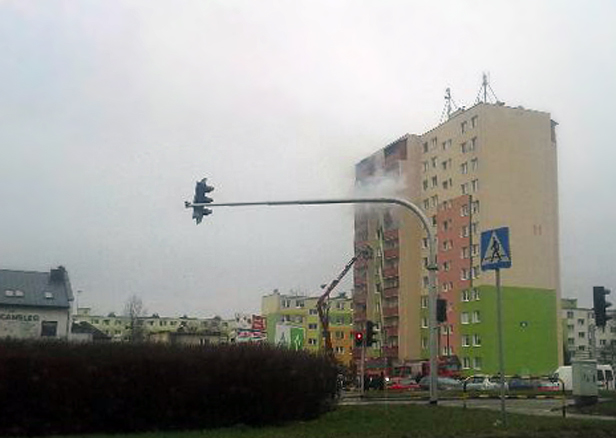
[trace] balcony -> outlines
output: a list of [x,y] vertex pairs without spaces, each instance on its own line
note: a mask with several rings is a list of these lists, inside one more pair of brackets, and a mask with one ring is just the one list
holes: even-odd
[[394,346],[390,347],[383,347],[383,352],[385,356],[385,357],[392,358],[397,358],[398,356],[398,348],[397,346]]
[[392,267],[394,268],[387,268],[383,269],[383,277],[386,278],[391,278],[398,277],[398,274],[399,272],[397,267]]
[[396,337],[399,335],[398,331],[398,327],[397,325],[395,326],[384,326],[383,329],[386,336],[387,337]]
[[388,249],[385,249],[384,252],[384,258],[387,259],[395,259],[399,258],[399,248],[392,248]]
[[399,294],[399,289],[396,287],[388,287],[390,288],[385,288],[383,291],[383,296],[386,298],[397,297]]
[[387,307],[383,308],[382,312],[384,317],[390,317],[397,316],[399,315],[398,306],[394,306],[396,307]]
[[392,229],[394,230],[389,230],[385,231],[383,236],[384,240],[396,240],[399,238],[399,234],[398,229]]
[[354,311],[353,314],[353,320],[356,322],[361,322],[366,320],[366,312],[364,311]]

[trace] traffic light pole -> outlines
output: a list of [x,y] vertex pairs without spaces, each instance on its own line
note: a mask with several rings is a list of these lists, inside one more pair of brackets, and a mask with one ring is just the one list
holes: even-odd
[[393,204],[401,206],[409,210],[420,219],[427,234],[429,254],[428,272],[429,282],[429,319],[428,323],[429,337],[430,369],[430,404],[436,405],[438,401],[437,375],[437,333],[436,308],[437,304],[436,281],[436,273],[438,269],[436,261],[436,249],[435,235],[429,220],[423,211],[416,205],[408,201],[397,198],[339,198],[335,199],[299,200],[219,203],[195,203],[185,202],[185,208],[202,207],[210,208],[221,207],[279,206],[302,205],[360,204]]

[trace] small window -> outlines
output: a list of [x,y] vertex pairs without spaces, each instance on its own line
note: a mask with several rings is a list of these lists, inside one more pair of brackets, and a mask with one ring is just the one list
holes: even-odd
[[308,329],[311,330],[315,330],[317,329],[317,325],[316,323],[312,323],[308,325]]
[[478,334],[474,334],[473,337],[473,346],[481,346],[481,336]]
[[426,153],[429,151],[429,146],[427,142],[426,141],[423,145],[423,152]]
[[41,337],[56,337],[57,335],[57,324],[59,324],[55,321],[42,321],[41,326]]
[[586,337],[585,332],[578,332],[578,338],[583,339],[587,338]]
[[427,308],[428,301],[428,297],[424,295],[422,295],[420,300],[421,304],[421,308]]
[[462,346],[465,347],[469,347],[470,345],[470,336],[468,335],[463,335],[462,338]]
[[471,181],[471,188],[473,192],[477,192],[479,189],[479,183],[477,179]]
[[477,127],[478,121],[478,116],[473,116],[471,119],[471,127],[473,128]]
[[15,291],[13,290],[5,290],[5,296],[10,297],[16,296],[15,295]]
[[480,311],[476,310],[477,311],[473,311],[472,316],[472,322],[475,323],[479,323],[481,322]]
[[428,328],[428,322],[426,317],[422,317],[421,322],[421,327],[424,328]]
[[583,318],[579,318],[577,321],[578,325],[583,325],[585,324],[585,320]]
[[468,183],[463,183],[465,184],[461,184],[461,191],[463,195],[469,194],[468,193]]
[[468,164],[469,163],[465,162],[461,164],[460,168],[460,172],[463,174],[467,174],[468,172]]
[[309,338],[308,340],[308,344],[311,345],[317,345],[317,341],[316,338]]
[[44,297],[45,295],[45,299],[52,299],[54,298],[53,293],[49,292],[45,292]]
[[461,315],[461,324],[469,324],[469,316],[468,312],[462,312]]
[[470,294],[468,290],[463,290],[462,293],[462,301],[465,302],[469,302],[470,300]]
[[471,169],[474,171],[478,170],[478,158],[473,158],[471,161]]
[[572,311],[567,311],[567,318],[569,319],[573,319],[574,317],[574,312]]
[[463,121],[461,124],[461,132],[464,133],[467,131],[468,125],[467,121]]
[[469,150],[470,151],[475,151],[477,146],[477,137],[473,137],[475,138],[472,138],[470,143]]
[[421,347],[422,349],[426,349],[427,347],[427,339],[426,337],[422,337],[421,340]]
[[469,369],[470,367],[470,358],[468,357],[463,357],[462,360],[462,365],[463,369]]

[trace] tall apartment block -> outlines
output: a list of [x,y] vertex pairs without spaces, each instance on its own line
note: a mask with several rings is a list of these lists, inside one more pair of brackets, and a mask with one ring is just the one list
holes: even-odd
[[[547,113],[480,102],[469,109],[456,111],[444,123],[421,135],[407,134],[356,164],[356,184],[378,191],[384,180],[395,183],[385,185],[398,187],[396,195],[419,205],[432,221],[438,244],[438,296],[447,300],[447,322],[439,326],[439,356],[457,356],[465,374],[498,372],[495,275],[492,271],[482,272],[480,268],[480,236],[482,231],[505,226],[509,227],[513,266],[502,271],[505,360],[507,374],[540,374],[552,372],[562,361],[562,327],[560,321],[559,251],[556,124]],[[366,320],[372,320],[381,327],[381,343],[369,351],[368,357],[379,358],[389,366],[404,366],[428,358],[428,242],[418,218],[399,207],[374,207],[359,206],[355,215],[355,251],[370,245],[374,255],[371,260],[356,263],[354,270],[354,328],[364,329]]]

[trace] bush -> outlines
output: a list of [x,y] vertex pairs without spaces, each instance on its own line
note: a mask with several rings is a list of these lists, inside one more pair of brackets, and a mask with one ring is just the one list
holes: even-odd
[[219,427],[237,424],[262,425],[315,418],[328,408],[336,392],[336,368],[326,357],[263,345],[226,345],[202,347],[177,347],[147,344],[73,344],[54,342],[5,341],[0,343],[0,396],[3,406],[0,410],[0,435],[32,435],[82,433],[108,433],[159,430],[183,430]]

